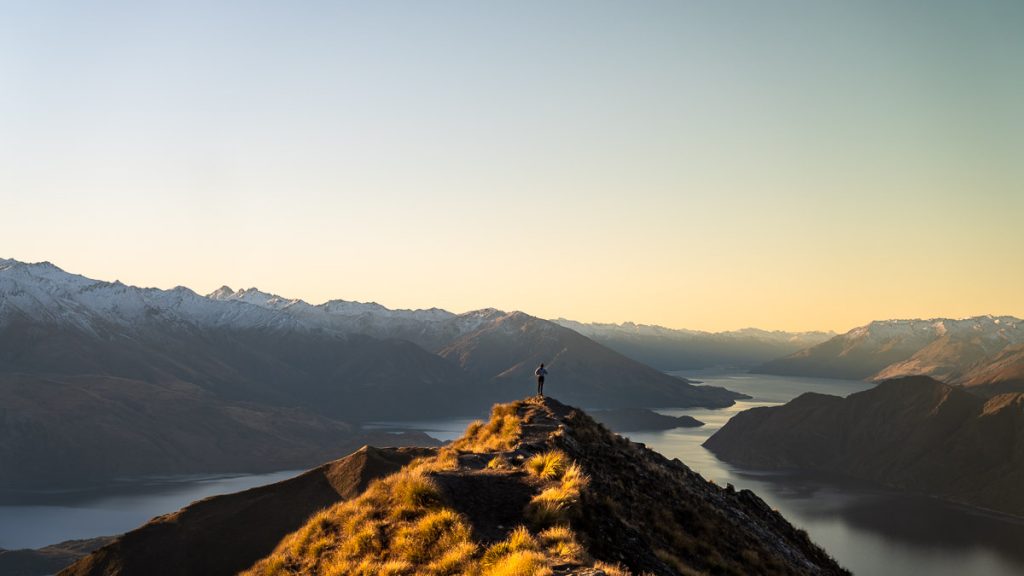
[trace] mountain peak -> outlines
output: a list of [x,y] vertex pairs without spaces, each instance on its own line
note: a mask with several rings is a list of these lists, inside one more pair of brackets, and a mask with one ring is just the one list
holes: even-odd
[[236,293],[230,286],[224,285],[206,295],[207,298],[215,300],[223,300],[228,299]]
[[472,422],[465,435],[433,456],[415,461],[373,485],[356,498],[324,510],[279,543],[276,550],[244,573],[248,576],[268,575],[284,565],[294,574],[357,573],[357,567],[387,566],[401,574],[438,573],[507,574],[513,565],[517,574],[616,575],[649,573],[661,576],[695,573],[832,574],[848,573],[751,492],[717,487],[683,465],[611,433],[581,411],[550,398],[533,398],[495,406],[489,422]]

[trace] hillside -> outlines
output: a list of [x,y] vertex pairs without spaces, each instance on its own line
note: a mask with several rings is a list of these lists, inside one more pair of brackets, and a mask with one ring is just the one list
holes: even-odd
[[833,472],[1018,515],[1024,514],[1024,431],[1024,394],[1004,394],[987,400],[927,377],[905,377],[884,382],[872,389],[843,398],[813,393],[804,394],[783,406],[741,411],[704,444],[721,459],[742,466],[758,468],[797,468]]
[[559,318],[556,322],[630,358],[664,371],[691,370],[717,367],[750,368],[823,342],[834,336],[834,333],[818,332],[790,332],[761,330],[752,328],[715,333],[702,331],[675,329],[627,322],[621,324],[585,323]]
[[571,402],[587,406],[616,407],[724,407],[745,396],[716,387],[694,385],[683,379],[671,377],[559,324],[522,313],[485,309],[457,315],[443,310],[391,310],[374,303],[356,303],[335,300],[316,306],[251,289],[234,291],[226,286],[208,296],[221,301],[245,302],[273,310],[282,310],[305,322],[312,322],[340,333],[357,333],[374,337],[407,340],[456,364],[474,381],[480,383],[487,398],[504,401],[519,397],[528,388],[535,368],[541,362],[546,362],[551,372],[550,384],[558,387],[558,394]]
[[415,458],[433,454],[432,450],[421,448],[373,448],[365,447],[352,454],[285,481],[232,494],[212,497],[194,503],[177,512],[157,517],[146,524],[121,536],[60,572],[62,576],[105,576],[117,574],[144,574],[153,576],[215,574],[233,575],[272,551],[282,535],[296,529],[318,510],[358,495],[375,479],[396,472]]
[[985,387],[995,390],[1010,388],[1024,370],[1024,355],[1002,354],[1019,350],[1024,341],[1024,321],[1011,317],[981,316],[967,319],[897,320],[879,321],[871,323],[785,357],[767,362],[755,368],[754,372],[785,375],[881,380],[910,375],[926,375],[950,384]]
[[457,364],[472,376],[492,383],[488,396],[503,402],[522,395],[521,383],[530,381],[538,364],[544,361],[550,373],[546,389],[572,403],[588,407],[725,407],[746,396],[718,387],[693,385],[682,379],[670,376],[604,347],[590,339],[557,324],[521,313],[503,314],[440,350],[441,356]]
[[301,469],[323,461],[339,457],[366,443],[394,445],[429,445],[435,441],[421,433],[392,434],[376,431],[364,431],[306,410],[274,407],[222,400],[196,386],[179,381],[156,383],[106,376],[50,376],[0,375],[0,489],[60,489],[102,483],[114,478],[197,473],[266,472],[284,469]]
[[471,425],[465,436],[432,458],[421,460],[375,485],[357,499],[328,508],[282,541],[273,553],[253,566],[246,575],[387,573],[392,574],[650,574],[665,575],[702,573],[833,574],[845,573],[829,557],[749,491],[737,492],[710,484],[684,466],[607,431],[583,413],[549,398],[496,406],[490,422]]

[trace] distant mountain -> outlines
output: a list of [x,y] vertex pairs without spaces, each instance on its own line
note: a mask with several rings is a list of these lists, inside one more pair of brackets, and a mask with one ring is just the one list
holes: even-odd
[[[532,364],[546,359],[552,366],[551,384],[596,405],[612,407],[648,402],[666,406],[727,406],[740,396],[719,388],[695,386],[625,358],[569,330],[522,314],[487,309],[458,315],[440,310],[411,311],[389,310],[378,305],[333,301],[317,306],[252,290],[234,291],[223,287],[206,298],[182,287],[163,290],[99,281],[68,273],[49,263],[32,264],[0,259],[0,487],[35,485],[68,486],[131,475],[265,470],[307,466],[378,438],[361,431],[358,424],[368,420],[437,417],[479,413],[494,401],[521,394],[532,387]],[[499,333],[502,351],[483,353]],[[391,437],[390,443],[423,442],[422,438]]]
[[76,540],[63,542],[36,549],[6,550],[0,549],[0,574],[7,576],[45,576],[53,574],[70,565],[77,560],[112,541],[113,537],[100,537],[87,540]]
[[440,574],[606,576],[677,576],[695,574],[840,575],[849,573],[751,491],[715,486],[682,464],[610,433],[583,412],[548,398],[535,398],[495,407],[490,423],[476,422],[450,446],[412,460],[409,453],[368,449],[282,483],[201,501],[172,514],[159,517],[67,568],[59,576],[96,576],[116,574],[145,574],[155,576],[300,574],[312,576],[369,574],[436,575]]
[[499,316],[446,346],[439,352],[442,356],[458,364],[470,374],[493,382],[493,394],[505,401],[522,394],[516,383],[529,380],[540,362],[546,362],[549,373],[547,390],[577,404],[602,407],[696,406],[721,407],[732,405],[735,399],[745,396],[717,387],[693,386],[684,380],[670,376],[611,350],[569,329],[519,312]]
[[461,367],[491,401],[505,401],[522,395],[539,363],[545,362],[550,371],[549,385],[567,400],[588,406],[615,407],[676,406],[724,407],[745,396],[717,387],[692,385],[684,379],[672,377],[610,349],[558,324],[522,313],[485,309],[459,314],[437,309],[423,310],[390,310],[379,305],[332,301],[316,306],[251,289],[235,291],[224,287],[208,296],[215,300],[251,303],[265,308],[283,311],[304,322],[313,323],[338,333],[367,335],[377,338],[401,339],[414,343]]
[[987,400],[927,377],[917,376],[885,381],[872,389],[843,398],[813,393],[804,394],[783,406],[751,409],[738,414],[703,444],[720,458],[736,465],[758,468],[797,468],[834,472],[992,509],[1024,516],[1024,427],[1024,393],[1003,394]]
[[630,323],[617,324],[585,323],[559,318],[556,322],[596,341],[633,359],[664,371],[687,370],[722,367],[749,368],[823,342],[834,336],[832,332],[795,332],[769,331],[752,328],[717,333],[677,329]]
[[1020,382],[1024,367],[1021,346],[1024,342],[1024,321],[1013,317],[980,316],[961,320],[942,319],[876,321],[786,357],[767,362],[756,368],[755,372],[788,375],[881,380],[907,375],[927,375],[948,383],[990,387],[997,390]]

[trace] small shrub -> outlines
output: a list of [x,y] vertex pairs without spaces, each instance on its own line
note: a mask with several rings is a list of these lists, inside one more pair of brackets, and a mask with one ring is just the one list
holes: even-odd
[[440,556],[446,551],[460,544],[470,541],[470,528],[456,512],[449,509],[442,509],[428,514],[412,524],[402,527],[391,542],[389,549],[391,554],[414,564],[427,563]]
[[471,566],[473,562],[473,556],[477,553],[478,547],[475,543],[466,541],[458,544],[443,552],[441,556],[430,563],[426,566],[426,570],[429,574],[439,576],[452,576],[465,573],[467,568]]
[[452,445],[455,449],[473,452],[488,452],[510,450],[517,444],[521,429],[519,419],[516,413],[521,403],[511,403],[509,404],[497,404],[492,409],[490,420],[486,423],[475,421],[468,426],[463,437]]
[[570,512],[566,503],[557,500],[549,499],[535,498],[528,504],[524,513],[527,520],[533,525],[539,527],[551,526],[564,523],[569,520]]
[[395,518],[408,518],[440,505],[440,491],[435,482],[421,473],[402,471],[391,477],[391,484],[389,493],[392,510],[391,515]]
[[539,534],[539,538],[543,546],[548,553],[565,561],[580,562],[584,561],[586,555],[584,549],[577,541],[575,535],[569,527],[564,525],[559,525],[546,529]]
[[482,561],[485,566],[491,565],[512,553],[523,551],[539,551],[539,545],[536,540],[524,526],[520,526],[513,530],[505,540],[495,543],[486,550],[484,555]]
[[525,468],[531,475],[544,480],[552,480],[561,478],[568,464],[568,458],[563,452],[555,450],[535,455],[525,462]]
[[538,552],[524,550],[511,553],[484,569],[483,576],[551,576],[552,572],[548,566],[544,555]]
[[582,472],[582,468],[575,462],[567,467],[561,477],[561,485],[564,490],[579,492],[585,488],[589,483],[589,477]]

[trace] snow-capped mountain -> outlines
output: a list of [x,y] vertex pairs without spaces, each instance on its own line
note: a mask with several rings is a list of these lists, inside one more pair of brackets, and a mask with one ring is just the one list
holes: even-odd
[[582,323],[560,318],[556,322],[619,352],[650,365],[666,371],[707,368],[721,366],[748,368],[769,360],[781,357],[825,341],[836,334],[825,332],[795,332],[769,331],[753,328],[715,333],[632,323],[613,324],[605,323]]
[[11,260],[0,260],[0,327],[19,318],[28,318],[35,323],[72,326],[91,332],[109,328],[113,323],[123,330],[137,330],[158,321],[209,327],[300,329],[300,324],[294,316],[271,313],[265,308],[234,303],[221,303],[202,296],[184,287],[165,290],[128,286],[118,281],[105,282],[66,272],[48,262],[29,264]]
[[532,369],[538,360],[551,363],[553,385],[565,399],[586,398],[591,405],[614,407],[637,404],[671,406],[726,406],[740,396],[720,388],[695,386],[627,358],[561,326],[520,313],[486,309],[456,315],[442,310],[390,310],[378,304],[336,300],[316,305],[251,289],[237,291],[224,287],[205,297],[183,287],[162,290],[91,279],[64,271],[51,264],[0,260],[0,486],[26,486],[42,480],[69,483],[99,481],[122,475],[264,470],[293,466],[356,441],[359,421],[480,414],[496,401],[520,397],[532,392]]
[[[927,375],[951,384],[988,385],[1002,382],[997,376],[993,381],[979,377],[980,372],[997,374],[988,368],[1004,351],[1024,343],[1024,321],[1011,316],[979,316],[963,319],[893,320],[875,321],[817,345],[760,366],[757,371],[766,373],[881,380],[907,375]],[[1001,363],[1013,362],[1002,357]]]

